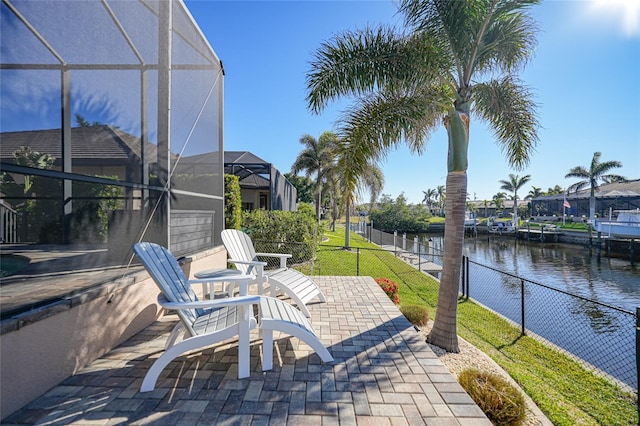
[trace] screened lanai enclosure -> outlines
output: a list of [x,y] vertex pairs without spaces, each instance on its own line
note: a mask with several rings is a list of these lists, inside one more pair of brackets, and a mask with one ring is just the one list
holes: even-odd
[[[224,180],[222,127],[223,109],[223,66],[182,1],[130,0],[88,0],[70,1],[2,0],[0,22],[0,123],[1,233],[3,297],[12,281],[21,280],[22,285],[50,282],[53,275],[86,273],[78,287],[94,286],[117,275],[133,260],[131,245],[138,240],[154,241],[170,248],[178,257],[216,246],[224,223]],[[178,167],[183,159],[204,154],[211,161],[196,170]],[[20,306],[2,301],[2,318],[32,306]],[[41,287],[41,299],[54,299],[62,295]]]

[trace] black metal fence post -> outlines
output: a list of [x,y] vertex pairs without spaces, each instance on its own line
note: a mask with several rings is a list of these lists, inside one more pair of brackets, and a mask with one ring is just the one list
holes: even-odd
[[525,320],[525,283],[524,279],[521,279],[521,336],[522,336],[526,335]]
[[357,259],[356,272],[356,276],[359,276],[360,274],[360,249],[358,246],[357,251]]
[[466,277],[467,257],[463,255],[462,260],[462,272],[460,285],[461,291],[463,298],[465,295],[465,287]]
[[469,297],[470,277],[469,257],[466,257],[466,298],[468,301]]

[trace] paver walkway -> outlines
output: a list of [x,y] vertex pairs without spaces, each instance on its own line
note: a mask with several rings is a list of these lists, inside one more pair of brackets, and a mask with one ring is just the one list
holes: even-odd
[[308,347],[294,338],[276,335],[274,370],[262,373],[260,362],[261,343],[256,333],[251,348],[251,377],[237,380],[237,348],[235,340],[181,357],[166,367],[154,392],[140,393],[139,388],[146,370],[163,349],[166,337],[177,320],[174,315],[166,316],[6,419],[2,424],[148,425],[390,425],[492,425],[398,309],[370,277],[314,277],[327,296],[328,303],[309,304],[313,324],[336,361],[325,365]]

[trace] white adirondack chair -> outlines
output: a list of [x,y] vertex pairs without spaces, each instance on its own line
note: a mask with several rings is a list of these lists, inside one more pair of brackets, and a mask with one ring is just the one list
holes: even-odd
[[[289,296],[304,315],[310,318],[310,313],[306,304],[317,297],[320,302],[326,302],[326,298],[315,282],[305,275],[298,271],[287,267],[287,259],[292,257],[292,254],[269,253],[256,253],[252,240],[246,233],[233,229],[226,229],[221,232],[222,241],[229,256],[229,262],[233,263],[243,274],[251,274],[256,276],[255,282],[258,286],[258,293],[263,294],[263,285],[269,283],[271,290],[271,296],[275,298],[279,291]],[[280,268],[272,270],[264,270],[267,263],[259,260],[257,256],[280,258]]]
[[[152,365],[142,381],[141,392],[152,391],[162,370],[175,358],[189,351],[209,346],[238,335],[238,377],[242,378],[250,376],[250,330],[258,326],[263,339],[262,364],[263,370],[270,370],[273,366],[273,331],[283,332],[300,339],[312,348],[324,362],[332,362],[333,358],[327,349],[320,341],[307,318],[291,305],[278,299],[258,295],[246,296],[246,287],[254,277],[249,275],[221,273],[204,279],[188,280],[174,256],[165,248],[154,243],[142,242],[134,245],[134,251],[161,291],[158,300],[159,304],[167,309],[175,310],[181,320],[172,331],[166,343],[165,351]],[[209,300],[199,300],[190,286],[196,284],[237,281],[240,285],[240,296]],[[258,319],[253,316],[252,305],[258,305]],[[179,334],[184,334],[183,340],[176,344]]]

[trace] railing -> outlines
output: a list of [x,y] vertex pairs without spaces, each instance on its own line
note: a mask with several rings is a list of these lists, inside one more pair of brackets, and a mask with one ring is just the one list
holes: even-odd
[[0,199],[0,243],[17,243],[17,212],[13,209],[4,203],[4,201]]

